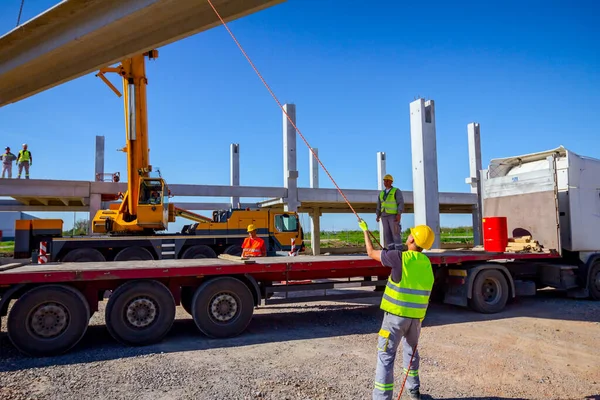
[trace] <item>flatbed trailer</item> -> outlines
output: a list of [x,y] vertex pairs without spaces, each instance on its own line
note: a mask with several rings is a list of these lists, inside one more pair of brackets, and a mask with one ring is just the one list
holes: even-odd
[[[72,263],[58,263],[0,266],[0,317],[8,316],[7,325],[9,338],[20,351],[33,356],[45,356],[64,353],[78,343],[85,333],[90,319],[107,290],[112,291],[105,309],[105,323],[110,334],[118,341],[127,345],[147,345],[162,340],[173,324],[176,305],[181,305],[192,317],[198,329],[208,337],[217,338],[236,336],[244,331],[252,318],[254,308],[263,305],[321,300],[381,296],[381,290],[352,290],[353,286],[384,288],[390,269],[364,255],[335,256],[301,256],[292,257],[283,256],[259,258],[249,261],[226,259],[205,259]],[[431,251],[425,253],[430,257],[436,277],[432,298],[456,305],[469,306],[476,311],[490,313],[501,311],[509,299],[519,295],[535,293],[541,277],[559,272],[554,287],[569,286],[573,269],[550,268],[551,273],[543,274],[544,267],[561,258],[555,253],[492,253],[476,249],[461,251]],[[332,294],[326,291],[348,289],[342,293]],[[7,313],[11,300],[16,300],[9,313]]]

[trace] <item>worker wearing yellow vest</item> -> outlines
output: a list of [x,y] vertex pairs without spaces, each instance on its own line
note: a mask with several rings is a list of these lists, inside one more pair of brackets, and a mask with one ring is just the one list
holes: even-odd
[[410,399],[421,400],[419,372],[419,352],[415,351],[420,334],[421,323],[425,316],[434,280],[434,276],[431,263],[428,257],[422,253],[423,249],[430,249],[434,242],[435,235],[431,228],[422,224],[411,229],[406,244],[408,251],[394,250],[374,250],[369,236],[366,222],[362,220],[358,224],[363,231],[367,252],[370,257],[392,269],[382,299],[380,307],[384,312],[383,322],[378,336],[377,361],[373,394],[373,400],[392,400],[394,385],[394,375],[393,371],[396,352],[401,341],[403,349],[403,362],[404,374],[408,374],[406,382]]
[[32,157],[31,153],[28,149],[28,144],[22,144],[23,149],[18,153],[17,164],[18,162],[18,172],[17,179],[20,179],[22,173],[23,167],[25,170],[25,178],[29,180],[29,168],[32,164]]
[[393,178],[390,174],[384,176],[383,181],[385,188],[379,193],[376,210],[376,222],[382,221],[384,240],[384,247],[387,249],[402,249],[401,226],[400,222],[402,213],[404,210],[404,201],[402,193],[400,190],[392,186]]

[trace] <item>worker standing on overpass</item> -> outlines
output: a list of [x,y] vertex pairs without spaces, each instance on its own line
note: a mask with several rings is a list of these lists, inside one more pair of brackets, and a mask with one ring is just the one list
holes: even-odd
[[8,174],[8,178],[11,179],[12,177],[12,163],[17,160],[17,157],[10,151],[10,147],[6,147],[5,150],[5,154],[4,152],[1,156],[0,154],[0,158],[2,161],[2,177],[4,180],[6,173]]
[[402,250],[401,226],[400,222],[402,213],[404,210],[404,201],[402,193],[399,189],[392,186],[393,178],[390,174],[386,174],[383,179],[385,188],[379,193],[376,210],[376,222],[382,220],[384,237],[384,247],[387,249],[395,249]]
[[411,399],[420,400],[419,353],[416,349],[421,329],[421,323],[425,316],[434,280],[433,270],[429,258],[422,253],[423,249],[430,249],[434,242],[435,234],[427,225],[420,225],[412,228],[406,242],[408,251],[394,250],[374,250],[369,236],[366,222],[360,220],[359,225],[363,232],[368,256],[392,269],[382,299],[380,307],[384,312],[384,317],[378,338],[376,373],[372,400],[392,400],[394,381],[393,369],[398,346],[402,341],[404,374],[408,374],[407,387]]
[[29,180],[29,168],[32,164],[32,157],[31,153],[28,149],[28,145],[26,143],[22,145],[23,149],[18,153],[18,157],[17,161],[18,165],[18,174],[17,178],[20,179],[23,168],[25,168],[25,178]]
[[263,239],[257,236],[255,225],[251,224],[246,228],[249,235],[244,241],[242,245],[243,252],[242,253],[242,257],[262,257],[266,256],[266,247]]

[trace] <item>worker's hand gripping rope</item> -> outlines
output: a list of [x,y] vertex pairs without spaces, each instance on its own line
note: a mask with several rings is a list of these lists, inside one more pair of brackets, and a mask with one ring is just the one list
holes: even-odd
[[366,222],[361,218],[360,217],[358,218],[359,222],[358,225],[363,232],[368,232],[368,233],[375,243],[382,249],[384,248],[373,234],[372,232],[368,230],[368,226]]
[[360,219],[359,222],[359,226],[365,233],[368,229],[368,226],[366,222],[362,219]]

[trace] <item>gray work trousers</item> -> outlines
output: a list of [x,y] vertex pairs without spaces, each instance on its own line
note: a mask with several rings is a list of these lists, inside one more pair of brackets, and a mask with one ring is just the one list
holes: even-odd
[[[376,372],[372,400],[392,400],[394,389],[394,364],[397,350],[400,343],[402,341],[403,355],[403,372],[400,382],[402,382],[408,370],[413,351],[417,344],[421,328],[421,321],[418,319],[401,317],[385,312],[384,317],[378,339]],[[419,366],[419,354],[417,349],[409,369],[405,389],[409,390],[414,389],[419,389],[420,383],[418,372]]]
[[2,178],[5,178],[6,172],[7,174],[9,179],[12,178],[12,163],[8,164],[3,163],[2,174]]
[[22,173],[23,167],[25,170],[25,178],[28,179],[29,179],[29,172],[30,162],[28,161],[23,161],[19,163],[18,168],[18,173],[17,178],[21,179],[20,178]]
[[395,249],[398,250],[402,250],[402,246],[401,227],[400,223],[396,222],[396,214],[390,215],[382,215],[381,219],[383,227],[384,239],[384,247],[389,250]]

